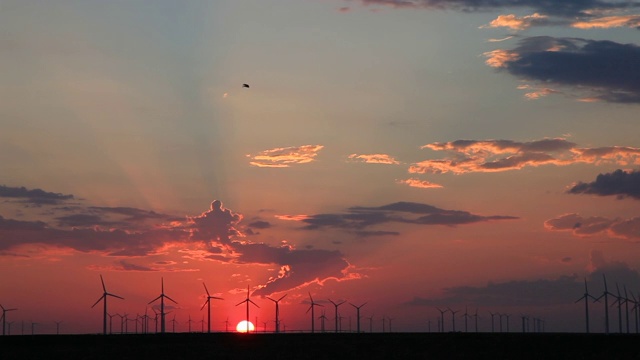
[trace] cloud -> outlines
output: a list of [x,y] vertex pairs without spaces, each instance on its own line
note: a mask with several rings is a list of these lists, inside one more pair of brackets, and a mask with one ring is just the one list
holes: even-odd
[[360,0],[360,2],[366,5],[374,5],[387,6],[395,8],[416,9],[433,9],[452,10],[468,12],[473,12],[494,10],[507,8],[511,9],[520,8],[529,9],[541,13],[563,17],[588,16],[594,12],[603,11],[620,11],[639,7],[639,3],[634,1],[581,0],[544,1],[536,0]]
[[352,154],[347,157],[354,161],[358,161],[370,164],[381,164],[396,165],[400,163],[391,156],[386,154],[362,154],[360,155],[356,154]]
[[250,164],[257,167],[265,167],[280,168],[289,167],[292,165],[309,163],[314,161],[319,151],[325,147],[321,145],[303,145],[305,146],[292,147],[276,148],[262,151],[254,155],[246,155],[251,159]]
[[197,216],[187,218],[191,225],[191,236],[193,239],[203,241],[210,245],[211,243],[230,244],[232,236],[242,236],[241,232],[235,228],[243,218],[241,214],[235,213],[228,209],[224,208],[222,202],[218,200],[214,200],[211,204],[210,209]]
[[234,242],[231,247],[240,254],[233,262],[237,263],[280,264],[280,270],[278,275],[271,278],[252,295],[265,296],[301,287],[313,282],[321,284],[329,278],[338,281],[346,279],[347,271],[349,264],[340,252],[319,249],[303,250],[296,250],[289,246],[274,247],[264,244]]
[[409,186],[412,187],[428,189],[429,188],[443,188],[443,186],[435,183],[430,182],[425,180],[421,180],[413,178],[409,178],[411,179],[399,180],[395,181],[400,184],[404,184]]
[[532,26],[549,25],[549,20],[548,16],[535,13],[534,14],[525,16],[519,17],[514,14],[499,15],[496,19],[493,20],[488,24],[480,27],[482,28],[495,28],[504,27],[508,28],[512,30],[524,30]]
[[640,217],[628,219],[611,219],[603,217],[584,217],[575,213],[562,215],[545,221],[544,225],[547,230],[554,231],[571,231],[575,236],[586,237],[601,234],[605,234],[612,237],[616,237],[626,239],[640,239]]
[[587,99],[618,103],[640,103],[640,69],[637,65],[640,61],[640,46],[632,44],[622,44],[611,41],[600,41],[575,38],[558,38],[546,36],[523,38],[517,47],[511,50],[500,49],[485,53],[487,65],[504,70],[520,79],[545,84],[546,87],[555,86],[572,89],[574,98]]
[[48,192],[41,189],[28,189],[24,187],[9,187],[4,185],[0,185],[0,197],[23,199],[24,202],[36,205],[55,205],[65,201],[74,199],[74,195]]
[[407,202],[399,202],[377,207],[350,207],[346,213],[334,214],[324,214],[308,215],[296,219],[301,222],[306,224],[302,229],[309,230],[314,230],[326,228],[334,228],[350,230],[360,232],[367,228],[385,224],[394,223],[424,225],[445,225],[452,226],[498,220],[518,219],[511,216],[482,216],[463,211],[442,209],[426,204]]
[[447,151],[451,156],[443,159],[431,159],[411,164],[408,171],[415,174],[439,174],[448,173],[461,174],[479,172],[497,172],[517,170],[527,167],[535,167],[545,165],[565,166],[578,163],[589,163],[593,164],[610,163],[623,165],[640,164],[640,148],[620,147],[580,148],[574,143],[562,138],[554,138],[523,142],[508,140],[460,140],[442,143],[438,142],[425,145],[421,148],[437,151]]
[[[473,304],[477,306],[495,307],[568,305],[574,304],[580,295],[584,293],[584,279],[575,275],[571,275],[550,279],[515,280],[497,283],[490,282],[485,286],[474,287],[468,286],[445,288],[443,296],[436,298],[427,298],[417,297],[405,303],[405,305],[416,306],[451,306],[455,304]],[[621,262],[607,262],[600,251],[591,251],[590,271],[586,277],[590,293],[597,297],[603,289],[603,275],[606,275],[608,282],[631,286],[640,282],[640,273]]]
[[593,18],[581,21],[574,22],[570,25],[575,28],[583,29],[604,28],[602,29],[620,27],[640,28],[640,15],[621,15],[619,16],[609,16],[605,17]]
[[599,174],[594,182],[588,183],[580,182],[570,188],[567,192],[571,194],[592,194],[602,196],[608,196],[631,197],[636,199],[640,199],[640,171],[635,171],[627,172],[619,169],[611,173],[603,174]]

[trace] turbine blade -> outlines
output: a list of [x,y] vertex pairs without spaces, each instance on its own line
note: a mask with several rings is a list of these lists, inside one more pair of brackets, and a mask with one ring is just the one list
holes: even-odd
[[163,296],[162,294],[160,295],[148,303],[149,304],[150,304],[156,301],[162,297]]
[[102,285],[104,292],[108,292],[106,290],[105,283],[104,283],[102,275],[100,275],[100,277]]
[[248,301],[257,307],[260,308],[256,303],[249,299],[247,299]]
[[166,296],[164,297],[177,304],[179,304],[177,302],[168,296],[167,295],[163,295]]
[[234,306],[238,306],[250,300],[248,299],[246,299],[237,304]]
[[202,310],[210,301],[208,297],[207,299],[203,305],[200,310]]
[[[91,307],[92,308],[96,306],[94,305],[96,305],[107,296],[103,294]],[[4,311],[4,308],[3,309]]]
[[284,294],[283,296],[278,299],[278,301],[282,300],[283,298],[287,296],[287,294]]
[[106,295],[114,297],[121,299],[125,300],[124,299],[124,298],[114,294],[109,293],[105,293]]
[[209,295],[210,297],[210,294],[207,288],[205,283],[203,282],[204,287],[208,297]]

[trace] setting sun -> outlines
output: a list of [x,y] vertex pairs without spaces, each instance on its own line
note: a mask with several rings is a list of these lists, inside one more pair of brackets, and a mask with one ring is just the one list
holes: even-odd
[[255,330],[254,324],[249,321],[244,320],[240,322],[239,322],[236,327],[236,331],[242,333],[251,332]]

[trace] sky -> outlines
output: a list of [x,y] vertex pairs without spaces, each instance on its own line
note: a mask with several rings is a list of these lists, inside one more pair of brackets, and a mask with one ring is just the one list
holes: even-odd
[[[108,298],[109,313],[133,317],[157,310],[161,289],[177,303],[167,302],[167,321],[176,319],[176,331],[201,330],[206,325],[206,291],[225,300],[212,300],[212,331],[225,331],[244,319],[247,288],[256,306],[249,317],[259,330],[274,331],[275,306],[268,298],[280,299],[281,329],[311,331],[310,295],[315,303],[316,331],[326,311],[326,330],[334,330],[335,307],[328,300],[348,302],[339,307],[343,331],[356,330],[356,305],[361,305],[361,327],[367,331],[412,331],[436,331],[441,308],[457,311],[445,313],[444,331],[463,330],[464,315],[478,314],[479,331],[491,331],[491,313],[509,314],[510,331],[519,331],[522,315],[545,320],[545,331],[585,332],[583,293],[601,296],[605,274],[610,292],[640,299],[640,124],[640,2],[604,0],[235,0],[195,1],[1,0],[0,13],[0,304],[6,309],[12,332],[52,333],[59,321],[61,333],[101,333],[102,305],[91,307],[102,294],[101,275],[107,291],[125,299]],[[603,304],[590,302],[591,332],[605,332]],[[618,332],[617,310],[612,308],[610,327]]]

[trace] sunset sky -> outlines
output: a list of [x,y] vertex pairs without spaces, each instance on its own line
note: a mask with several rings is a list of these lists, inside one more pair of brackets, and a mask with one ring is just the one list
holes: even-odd
[[[274,331],[275,306],[267,297],[280,298],[281,321],[287,329],[310,331],[309,292],[326,313],[328,330],[333,330],[334,308],[328,299],[361,305],[361,328],[381,332],[391,317],[394,331],[437,330],[438,307],[455,309],[457,331],[464,326],[463,314],[478,311],[480,331],[491,331],[491,311],[510,315],[510,331],[521,330],[521,314],[544,319],[546,331],[584,331],[584,304],[574,302],[583,295],[585,277],[593,296],[603,293],[602,274],[606,274],[610,291],[640,295],[640,2],[604,0],[216,0],[208,1],[138,0],[2,0],[0,8],[0,305],[20,309],[7,314],[12,334],[24,332],[55,333],[57,320],[65,333],[101,333],[102,306],[91,307],[102,294],[101,274],[108,291],[125,299],[109,299],[109,313],[148,314],[164,280],[165,293],[177,302],[167,308],[179,331],[202,329],[205,283],[212,296],[212,329],[220,332],[244,319],[247,285],[256,304],[250,315],[259,330]],[[591,303],[591,331],[604,332],[604,305]],[[356,310],[348,303],[341,306],[342,330],[356,330]],[[618,329],[617,311],[612,308],[611,328]],[[445,330],[452,330],[451,313],[446,313]]]

